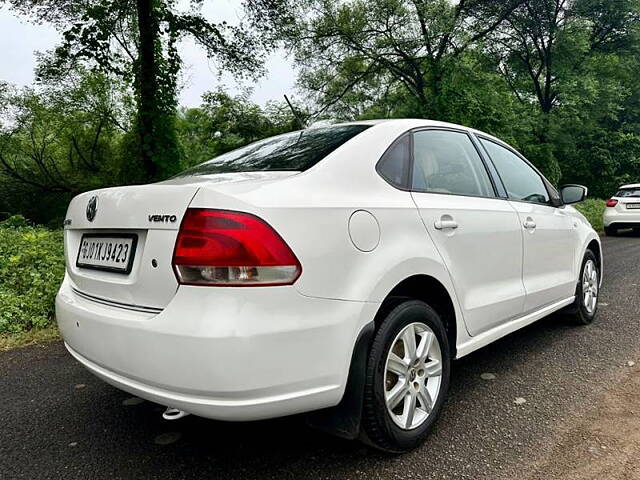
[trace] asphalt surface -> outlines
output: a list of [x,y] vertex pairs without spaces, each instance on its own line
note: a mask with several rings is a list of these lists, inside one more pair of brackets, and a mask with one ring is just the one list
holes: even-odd
[[[60,342],[0,353],[0,479],[135,479],[354,478],[525,478],[531,473],[532,463],[550,454],[562,425],[593,410],[599,398],[614,386],[629,359],[640,363],[640,237],[603,238],[605,262],[605,281],[600,300],[600,313],[594,325],[578,328],[555,315],[509,336],[454,363],[449,400],[434,431],[424,446],[404,456],[389,456],[369,449],[358,443],[340,440],[308,428],[300,417],[241,424],[216,422],[190,416],[175,422],[161,420],[162,407],[146,402],[140,402],[93,377],[71,358]],[[483,372],[495,374],[494,380],[481,379]],[[516,404],[515,398],[525,398],[525,403]]]

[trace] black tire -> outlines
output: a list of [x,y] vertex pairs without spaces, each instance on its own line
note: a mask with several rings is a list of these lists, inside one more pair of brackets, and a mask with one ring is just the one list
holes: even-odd
[[[451,360],[449,344],[443,322],[437,312],[424,302],[416,300],[408,300],[399,304],[386,315],[374,337],[367,364],[362,425],[363,429],[363,440],[375,448],[388,452],[397,453],[408,451],[420,445],[428,435],[439,414],[445,400],[449,385]],[[423,323],[431,329],[440,345],[442,369],[440,387],[437,398],[433,399],[433,408],[422,424],[410,430],[401,429],[392,419],[385,402],[385,366],[388,352],[397,336],[405,327],[414,322]]]
[[617,232],[617,228],[613,227],[604,227],[604,231],[607,236],[617,236],[618,230]]
[[[588,325],[592,323],[597,314],[597,302],[595,308],[592,312],[589,312],[585,306],[583,300],[583,280],[582,282],[585,267],[587,262],[591,261],[595,264],[599,283],[601,276],[599,263],[595,255],[591,250],[587,250],[583,259],[580,271],[580,275],[578,280],[578,284],[576,288],[576,299],[570,310],[570,315],[573,321],[578,325]],[[598,295],[599,293],[599,285],[598,287]]]

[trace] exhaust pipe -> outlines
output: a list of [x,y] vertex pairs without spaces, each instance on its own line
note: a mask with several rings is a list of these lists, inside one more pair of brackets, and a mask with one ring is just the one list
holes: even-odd
[[188,413],[175,408],[169,407],[167,407],[165,411],[162,415],[163,419],[168,420],[177,420],[186,416],[190,414]]

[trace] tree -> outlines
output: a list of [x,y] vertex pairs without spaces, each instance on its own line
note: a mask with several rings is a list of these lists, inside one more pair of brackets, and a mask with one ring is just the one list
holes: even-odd
[[504,60],[502,72],[513,87],[515,95],[521,98],[534,94],[542,113],[547,114],[559,103],[559,86],[563,78],[577,74],[589,55],[596,52],[619,51],[628,47],[630,39],[637,31],[637,23],[640,18],[640,5],[637,0],[624,0],[613,2],[598,0],[525,0],[502,24],[494,37]]
[[120,144],[130,126],[132,115],[128,108],[129,100],[124,86],[115,79],[102,74],[80,71],[68,76],[64,84],[45,84],[20,90],[8,87],[0,94],[0,211],[20,211],[42,222],[62,213],[71,196],[86,190],[116,183],[123,177]]
[[347,2],[336,0],[308,0],[300,3],[298,19],[293,28],[283,29],[284,36],[294,50],[297,63],[301,69],[301,83],[315,94],[316,100],[325,110],[344,107],[345,101],[356,99],[374,104],[378,98],[397,86],[404,90],[412,97],[416,115],[442,118],[443,106],[440,97],[447,76],[461,56],[498,27],[519,4],[519,0],[463,0],[456,2],[445,0],[355,0]]
[[257,15],[281,19],[284,11],[282,0],[247,0],[247,12],[253,15],[247,25],[233,26],[208,21],[199,11],[203,0],[191,0],[191,10],[185,12],[179,11],[175,0],[108,0],[104,1],[54,0],[3,0],[18,11],[57,26],[63,33],[63,42],[47,60],[40,72],[45,77],[60,77],[74,67],[77,61],[87,61],[104,71],[124,79],[134,86],[137,109],[135,127],[137,134],[134,144],[144,170],[144,180],[166,177],[178,169],[180,152],[175,131],[176,83],[181,64],[176,42],[185,35],[194,38],[221,67],[238,75],[249,75],[258,73],[264,49],[270,45],[261,39],[269,37],[261,34],[271,23],[255,21]]
[[184,167],[193,166],[226,152],[263,138],[298,129],[297,122],[289,107],[283,102],[269,102],[264,109],[249,101],[246,95],[231,96],[222,89],[203,94],[203,104],[198,108],[182,109],[178,116],[178,134],[184,149]]
[[[591,112],[592,118],[581,118],[584,122],[580,131],[586,133],[588,125],[593,125],[593,118],[602,118],[602,109],[592,108],[593,89],[598,88],[609,108],[605,113],[613,114],[625,97],[624,88],[618,83],[625,75],[622,71],[605,68],[616,57],[637,54],[638,34],[638,22],[640,18],[640,3],[636,0],[620,0],[613,2],[602,0],[524,0],[492,34],[491,51],[496,55],[498,68],[510,86],[515,96],[523,105],[536,106],[532,128],[535,141],[528,143],[528,153],[551,179],[559,180],[562,168],[555,153],[554,135],[574,130],[582,113]],[[573,126],[563,123],[567,116],[555,110],[573,111]],[[577,103],[582,103],[582,108],[575,109]],[[626,62],[622,61],[617,67],[623,67]],[[613,99],[611,92],[618,94]]]

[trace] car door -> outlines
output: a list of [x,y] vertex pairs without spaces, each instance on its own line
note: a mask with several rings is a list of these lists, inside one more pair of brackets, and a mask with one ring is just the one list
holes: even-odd
[[[480,138],[496,168],[507,192],[510,203],[518,213],[523,232],[524,244],[523,280],[526,291],[525,313],[537,310],[542,307],[567,298],[575,294],[577,276],[575,271],[574,258],[577,232],[574,218],[567,214],[565,207],[561,205],[557,193],[543,179],[540,173],[514,151],[487,138]],[[550,193],[556,198],[551,199]]]
[[490,175],[470,136],[466,131],[446,129],[426,129],[413,132],[412,146],[413,162],[411,185],[412,194],[428,233],[443,259],[450,273],[469,333],[476,335],[520,315],[523,310],[525,292],[522,280],[522,267],[523,255],[522,234],[518,215],[508,202],[496,196]]

